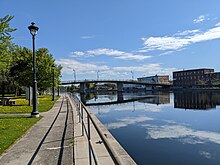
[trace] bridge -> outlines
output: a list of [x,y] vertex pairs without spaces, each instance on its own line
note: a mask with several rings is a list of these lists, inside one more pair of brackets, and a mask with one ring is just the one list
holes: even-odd
[[151,82],[153,83],[139,81],[135,80],[79,80],[75,81],[65,81],[61,82],[61,85],[65,85],[80,84],[80,91],[81,93],[85,93],[86,85],[86,84],[93,83],[113,83],[117,84],[117,91],[122,92],[123,90],[123,84],[132,84],[148,86],[158,87],[167,88],[168,88],[172,85],[169,83],[155,83]]

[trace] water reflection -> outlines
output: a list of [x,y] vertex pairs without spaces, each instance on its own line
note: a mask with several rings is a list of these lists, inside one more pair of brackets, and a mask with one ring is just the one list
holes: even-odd
[[[177,92],[173,93],[163,92],[151,92],[146,94],[142,93],[122,93],[123,100],[128,100],[128,102],[114,104],[104,105],[97,104],[97,106],[89,106],[89,108],[101,121],[109,130],[113,135],[138,164],[148,164],[161,165],[165,164],[174,165],[178,164],[179,165],[191,164],[196,165],[220,165],[220,127],[219,123],[220,119],[220,115],[219,100],[220,96],[219,92],[206,92],[202,91],[198,92],[190,92]],[[108,102],[112,101],[118,102],[117,93],[110,95],[98,95],[97,93],[95,97],[87,101],[87,103],[97,103],[106,101]],[[210,108],[213,108],[217,110],[203,111]],[[190,111],[185,111],[180,109],[190,109]]]
[[94,93],[81,94],[81,99],[84,104],[88,106],[103,105],[120,104],[130,102],[138,101],[138,102],[155,104],[159,105],[160,104],[169,104],[170,102],[170,93],[158,92],[144,92],[130,93],[114,92],[110,92],[106,94]]
[[190,91],[186,92],[186,91],[184,92],[175,92],[174,95],[174,107],[176,108],[193,109],[209,109],[216,108],[217,105],[220,105],[220,96],[219,92],[213,91]]
[[[145,93],[145,92],[132,93],[110,92],[104,94],[102,93],[89,93],[82,95],[81,94],[81,99],[84,103],[86,105],[90,106],[101,105],[122,104],[124,103],[137,101],[143,103],[158,104],[156,105],[163,104],[170,104],[171,97],[170,93],[166,92],[149,92]],[[219,92],[215,91],[185,91],[183,92],[175,92],[173,93],[174,97],[174,108],[185,109],[203,110],[216,108],[216,106],[220,105],[220,96]]]

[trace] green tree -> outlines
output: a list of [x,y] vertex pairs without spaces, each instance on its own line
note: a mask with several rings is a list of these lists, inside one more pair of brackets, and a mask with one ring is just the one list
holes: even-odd
[[13,81],[14,87],[16,90],[15,94],[18,95],[22,94],[21,93],[20,91],[21,87],[27,87],[32,86],[32,62],[31,64],[32,58],[32,51],[24,47],[25,48],[19,47],[18,46],[14,52],[13,51],[13,56],[11,64],[9,76],[13,78]]
[[55,67],[54,72],[55,86],[57,86],[60,80],[61,71],[62,67],[59,65],[55,65],[55,61],[53,58],[52,54],[50,54],[48,49],[46,48],[41,48],[36,51],[37,69],[37,74],[38,88],[41,93],[42,93],[52,86],[53,71],[52,66],[54,65]]
[[15,45],[11,42],[12,39],[11,32],[15,31],[16,29],[10,27],[10,21],[15,17],[7,15],[5,17],[1,18],[0,19],[0,77],[1,85],[2,97],[4,97],[4,91],[6,86],[5,81],[9,81],[10,80],[8,75],[10,66],[10,63],[12,59],[12,53],[14,49]]
[[1,73],[5,73],[9,67],[9,66],[11,59],[11,51],[13,50],[14,44],[11,43],[12,35],[11,37],[11,32],[12,32],[16,30],[15,28],[11,28],[9,22],[15,17],[7,15],[5,17],[1,18],[0,19],[0,71]]
[[[32,68],[32,51],[26,48],[18,47],[17,48],[15,52],[14,51],[13,60],[10,70],[10,76],[14,78],[14,83],[17,90],[18,92],[20,87],[27,87],[32,86],[33,81]],[[41,48],[37,50],[36,51],[36,59],[37,79],[37,83],[38,91],[39,91],[41,95],[46,90],[52,86],[52,73],[53,75],[52,69],[52,65],[56,64],[55,63],[55,59],[54,61],[52,54],[50,54],[48,49],[46,48]],[[55,79],[55,83],[58,84],[60,80],[60,76],[62,67],[58,65],[55,65],[54,74]]]

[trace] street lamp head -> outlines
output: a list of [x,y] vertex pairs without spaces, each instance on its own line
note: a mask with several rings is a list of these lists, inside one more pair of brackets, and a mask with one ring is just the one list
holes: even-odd
[[27,28],[29,29],[32,36],[35,36],[37,33],[39,28],[37,26],[36,27],[34,22],[33,21],[30,26]]

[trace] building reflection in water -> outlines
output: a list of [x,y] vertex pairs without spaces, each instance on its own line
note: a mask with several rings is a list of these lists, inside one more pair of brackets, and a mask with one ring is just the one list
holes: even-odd
[[[134,93],[120,93],[114,92],[112,93],[90,93],[83,95],[81,95],[81,100],[88,105],[102,105],[119,104],[136,101],[141,103],[158,104],[156,105],[163,104],[170,104],[173,97],[171,97],[172,93],[166,92],[156,92],[140,93],[142,92]],[[220,105],[220,91],[194,91],[190,90],[192,91],[175,91],[173,94],[174,98],[174,108],[202,110],[215,109],[217,105]]]
[[153,96],[152,94],[152,97],[147,98],[139,100],[138,102],[143,103],[158,104],[156,105],[163,104],[170,104],[170,93],[166,92],[157,92],[156,94],[155,92]]
[[174,108],[192,109],[198,110],[200,109],[202,110],[206,110],[216,108],[217,105],[220,105],[220,92],[216,91],[185,91],[183,92],[174,92]]

